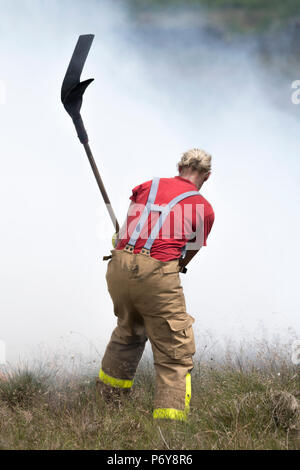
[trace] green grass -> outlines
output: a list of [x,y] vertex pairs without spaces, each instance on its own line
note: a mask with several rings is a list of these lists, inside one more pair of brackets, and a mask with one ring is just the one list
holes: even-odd
[[299,434],[300,430],[299,409],[300,376],[297,368],[285,360],[273,362],[264,361],[263,366],[257,367],[257,362],[248,362],[246,366],[239,361],[237,365],[232,361],[212,365],[208,363],[200,364],[196,359],[193,374],[193,392],[190,417],[187,423],[178,423],[170,421],[156,422],[152,420],[152,406],[154,387],[154,379],[152,365],[142,365],[139,370],[131,396],[109,405],[97,394],[94,377],[73,376],[61,378],[55,377],[51,379],[39,371],[19,370],[12,372],[5,379],[0,379],[0,449],[167,449],[300,449]]

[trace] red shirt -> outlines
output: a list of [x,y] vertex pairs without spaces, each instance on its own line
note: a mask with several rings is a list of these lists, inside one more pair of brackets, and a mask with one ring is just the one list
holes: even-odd
[[[197,249],[206,244],[206,240],[214,222],[214,212],[212,207],[208,201],[199,193],[199,195],[191,196],[181,201],[175,206],[166,220],[157,238],[154,242],[151,249],[151,256],[164,262],[180,258],[181,256],[181,251],[188,241],[193,241],[197,238],[197,246],[190,245],[190,249]],[[124,249],[130,238],[138,222],[144,207],[147,203],[152,181],[148,181],[132,189],[131,204],[127,216],[126,222],[120,231],[120,240],[116,248],[120,250]],[[160,178],[158,190],[154,204],[163,206],[168,204],[177,196],[183,193],[191,191],[198,191],[197,187],[190,181],[181,177],[177,176],[173,178]],[[144,246],[160,214],[157,212],[151,212],[145,225],[141,227],[141,231],[136,243],[134,253],[138,253]]]

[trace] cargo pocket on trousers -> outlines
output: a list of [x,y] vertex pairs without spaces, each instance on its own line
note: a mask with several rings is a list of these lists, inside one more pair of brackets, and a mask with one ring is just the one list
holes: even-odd
[[178,359],[191,356],[195,354],[195,342],[193,330],[192,325],[195,320],[192,316],[188,315],[187,317],[181,318],[167,319],[167,322],[171,331],[172,342],[171,347],[170,353],[174,359]]
[[[169,296],[169,305],[172,305],[172,309],[173,313],[180,313],[186,311],[186,305],[180,278],[179,273],[179,267],[178,262],[172,262],[167,263],[161,267],[161,280],[160,287],[163,292],[168,292]],[[183,320],[186,321],[186,315]]]

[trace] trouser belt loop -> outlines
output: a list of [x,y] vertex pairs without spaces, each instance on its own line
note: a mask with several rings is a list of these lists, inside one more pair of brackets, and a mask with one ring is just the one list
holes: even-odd
[[[134,246],[127,244],[124,249],[124,251],[131,253],[135,252],[134,251]],[[140,252],[142,254],[148,256],[150,256],[150,250],[146,249],[147,248],[142,248]]]
[[134,246],[127,244],[125,248],[124,247],[124,251],[131,253],[135,252],[134,251]]

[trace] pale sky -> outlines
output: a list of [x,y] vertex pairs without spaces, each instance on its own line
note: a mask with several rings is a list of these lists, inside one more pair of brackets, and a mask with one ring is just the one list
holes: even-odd
[[[1,59],[0,78],[3,99],[0,105],[1,149],[0,172],[0,211],[1,215],[0,260],[0,339],[6,343],[7,359],[13,362],[43,348],[53,351],[63,347],[75,353],[91,344],[102,351],[116,322],[105,281],[106,264],[101,258],[109,253],[113,228],[101,199],[84,151],[77,138],[71,121],[60,103],[61,83],[79,34],[92,33],[96,35],[82,78],[96,78],[86,94],[82,112],[95,158],[120,222],[124,220],[132,187],[155,176],[167,177],[176,175],[176,165],[182,152],[193,147],[203,148],[213,154],[213,174],[201,191],[214,207],[216,219],[208,244],[191,264],[187,275],[182,278],[189,313],[196,318],[195,329],[200,336],[210,332],[215,338],[252,339],[263,336],[300,334],[298,279],[299,261],[299,117],[274,104],[268,92],[268,76],[250,48],[200,42],[176,45],[166,42],[160,48],[158,41],[142,35],[118,2],[71,0],[0,0],[0,55]],[[286,100],[290,100],[290,84],[286,83]],[[164,27],[168,28],[168,19],[164,18]]]

